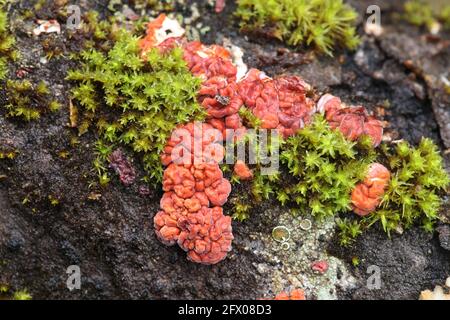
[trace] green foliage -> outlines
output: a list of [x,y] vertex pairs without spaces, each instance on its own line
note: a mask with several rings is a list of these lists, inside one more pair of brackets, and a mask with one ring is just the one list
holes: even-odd
[[440,16],[441,21],[444,23],[444,27],[447,29],[450,29],[450,5],[447,5],[441,13]]
[[72,91],[72,95],[84,112],[84,121],[79,128],[81,134],[86,131],[91,121],[95,122],[100,134],[100,138],[104,143],[121,145],[132,149],[142,157],[148,176],[155,183],[161,181],[163,169],[159,157],[173,129],[179,124],[195,120],[203,120],[206,111],[196,102],[196,97],[200,84],[200,79],[194,77],[187,68],[182,56],[182,51],[178,48],[163,56],[156,49],[148,53],[145,59],[141,59],[137,38],[124,31],[118,34],[118,40],[110,51],[106,54],[94,49],[82,52],[82,67],[78,70],[71,70],[66,78],[73,81],[77,84]]
[[233,219],[237,220],[241,222],[249,218],[250,216],[250,210],[252,209],[252,205],[248,202],[248,199],[238,199],[234,201],[233,202],[233,213],[232,215]]
[[410,23],[417,26],[422,27],[427,27],[430,31],[437,23],[441,22],[446,29],[450,29],[450,5],[447,5],[437,12],[430,6],[430,3],[424,0],[413,0],[405,2],[404,7],[405,14],[404,15],[404,19]]
[[334,46],[339,44],[350,49],[355,49],[359,43],[359,39],[356,33],[355,25],[357,14],[353,9],[341,0],[238,0],[238,6],[236,14],[241,20],[241,29],[253,31],[264,30],[269,29],[270,35],[286,42],[290,45],[297,46],[302,44],[315,46],[318,50],[332,56],[332,51]]
[[253,114],[253,112],[244,106],[239,109],[239,115],[247,128],[260,128],[261,124],[261,120]]
[[67,30],[69,40],[77,45],[72,48],[72,58],[78,58],[80,51],[86,50],[95,49],[105,52],[109,51],[111,49],[120,33],[120,27],[116,17],[112,16],[101,18],[98,12],[91,9],[81,16],[82,20],[81,29]]
[[384,229],[388,234],[393,230],[399,227],[406,228],[410,227],[417,221],[421,222],[425,230],[429,231],[433,231],[433,223],[438,217],[439,209],[441,204],[440,193],[448,188],[450,181],[449,177],[443,166],[443,160],[436,145],[429,138],[423,138],[421,142],[417,148],[412,147],[406,142],[400,142],[393,152],[388,147],[384,147],[392,176],[389,183],[387,190],[382,199],[381,205],[381,209],[367,217],[370,225],[379,221]]
[[[281,154],[281,162],[288,167],[291,178],[278,194],[278,198],[282,203],[292,203],[304,213],[310,212],[315,217],[322,218],[351,210],[351,204],[350,195],[357,182],[361,181],[365,176],[369,164],[374,161],[375,153],[371,148],[367,149],[361,144],[348,141],[339,130],[332,130],[322,116],[316,116],[311,125],[301,130],[294,136],[288,138]],[[287,178],[280,180],[287,181]]]
[[25,290],[21,290],[14,292],[13,299],[16,300],[31,300],[32,298],[32,297],[28,292],[26,289]]
[[340,245],[343,246],[347,246],[353,243],[358,236],[362,234],[363,230],[362,223],[360,220],[350,220],[347,218],[342,219],[338,218],[336,221],[339,231]]
[[0,146],[0,160],[7,159],[12,160],[16,158],[18,154],[18,151],[15,149],[8,146]]
[[1,2],[0,5],[0,80],[4,80],[8,72],[8,60],[16,60],[18,57],[18,52],[13,49],[15,42],[15,38],[10,34],[9,29],[7,12],[4,11],[3,7],[6,2]]
[[37,85],[33,85],[29,80],[7,80],[6,85],[6,90],[8,102],[4,107],[7,111],[7,116],[21,118],[27,121],[35,120],[40,118],[41,114],[48,111],[54,112],[58,110],[56,107],[57,101],[50,101],[49,96],[50,91],[45,82],[41,81]]

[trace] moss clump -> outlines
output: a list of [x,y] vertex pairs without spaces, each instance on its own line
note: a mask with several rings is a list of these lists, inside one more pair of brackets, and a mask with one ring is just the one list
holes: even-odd
[[4,149],[0,148],[0,160],[7,159],[12,160],[16,158],[18,153],[17,152],[16,150],[12,149],[8,149],[2,150]]
[[59,108],[59,102],[50,99],[49,97],[50,91],[46,83],[42,81],[35,85],[28,80],[7,80],[6,87],[8,102],[4,107],[7,111],[7,116],[21,118],[27,121],[39,119],[41,114],[48,111],[56,112]]
[[342,219],[338,218],[336,221],[339,232],[340,244],[342,246],[347,246],[353,243],[357,237],[363,233],[363,226],[361,220],[351,220],[347,218]]
[[417,26],[422,27],[426,27],[429,31],[433,30],[438,23],[442,23],[445,29],[450,29],[450,5],[446,5],[437,12],[431,6],[429,2],[422,0],[413,0],[405,2],[404,7],[405,14],[404,15],[404,19],[410,23]]
[[441,204],[441,199],[439,195],[448,187],[450,180],[443,166],[443,160],[436,145],[429,138],[423,138],[421,142],[417,148],[412,147],[406,142],[399,143],[393,152],[386,146],[383,148],[386,154],[389,166],[392,175],[389,185],[381,203],[380,210],[372,214],[367,218],[370,225],[379,221],[386,232],[399,228],[409,228],[416,222],[421,222],[425,230],[429,231],[433,231],[433,223],[438,219],[438,215]]
[[[369,136],[363,136],[356,142],[348,141],[339,130],[332,130],[321,115],[316,115],[310,124],[286,140],[281,142],[281,169],[277,175],[261,175],[261,158],[254,167],[254,179],[248,182],[252,192],[247,197],[240,196],[233,204],[234,218],[242,221],[249,217],[249,210],[258,202],[272,198],[276,198],[282,206],[288,207],[293,214],[310,214],[319,219],[327,217],[349,215],[336,220],[339,231],[340,244],[344,246],[351,245],[360,234],[379,221],[383,229],[389,235],[392,230],[410,227],[417,222],[421,222],[425,230],[432,231],[434,222],[438,219],[438,215],[441,204],[441,197],[450,184],[450,179],[443,166],[443,160],[436,145],[429,138],[423,138],[417,149],[404,142],[399,143],[393,151],[386,143],[374,150]],[[364,180],[369,166],[375,162],[383,163],[391,173],[391,178],[377,210],[362,219],[352,212],[351,195],[356,185]],[[246,140],[256,140],[254,136]],[[241,113],[245,115],[245,109]]]
[[232,218],[241,222],[249,218],[250,216],[250,211],[252,207],[247,197],[243,196],[243,197],[235,199],[232,200],[233,209],[232,214]]
[[32,297],[25,288],[24,290],[19,290],[15,292],[14,292],[13,296],[13,300],[31,300],[32,298]]
[[[322,116],[316,116],[312,123],[287,140],[281,154],[281,161],[288,169],[291,177],[289,185],[282,187],[278,192],[277,197],[282,204],[293,203],[303,213],[311,213],[314,217],[322,218],[351,210],[351,204],[350,195],[356,184],[363,179],[370,163],[374,161],[375,153],[365,141],[358,144],[347,140],[340,131],[331,129]],[[288,177],[279,180],[289,181]]]
[[355,49],[359,43],[359,39],[356,34],[355,23],[358,14],[349,6],[344,4],[342,0],[238,0],[238,6],[236,14],[241,20],[240,26],[242,30],[248,31],[268,30],[269,35],[284,41],[293,46],[304,45],[313,45],[320,51],[332,56],[333,46],[339,44],[350,49]]
[[[181,49],[176,49],[162,56],[156,49],[148,53],[145,59],[141,58],[137,38],[124,31],[122,31],[112,49],[106,54],[94,49],[82,52],[82,69],[70,71],[67,78],[77,83],[72,92],[73,99],[81,106],[84,117],[79,126],[80,135],[86,132],[93,121],[99,132],[102,146],[122,145],[141,155],[149,178],[154,182],[161,181],[163,171],[160,159],[160,155],[172,131],[177,125],[194,120],[204,120],[205,111],[195,100],[201,81],[190,73],[183,58]],[[97,168],[102,167],[100,159]],[[104,171],[99,175],[105,178]]]
[[4,11],[5,1],[0,1],[0,80],[4,80],[8,72],[8,60],[12,60],[15,61],[18,57],[18,52],[13,49],[15,42],[15,38],[10,34],[9,29],[7,12]]

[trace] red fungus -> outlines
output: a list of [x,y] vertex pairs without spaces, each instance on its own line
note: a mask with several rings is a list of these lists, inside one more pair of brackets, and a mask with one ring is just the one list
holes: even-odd
[[389,182],[390,177],[390,173],[388,169],[379,163],[375,163],[370,166],[367,176],[364,181],[356,186],[352,193],[351,198],[353,206],[353,211],[360,216],[365,216],[374,211],[379,204]]
[[193,122],[180,126],[175,129],[165,147],[161,159],[163,165],[168,165],[173,162],[177,164],[210,163],[210,162],[217,163],[223,159],[224,155],[224,149],[222,145],[223,137],[222,132],[218,130],[211,125],[206,123],[191,123]]
[[225,204],[231,191],[231,185],[230,183],[227,179],[223,178],[214,182],[208,187],[205,190],[206,196],[207,194],[208,198],[213,205],[217,206],[221,206]]
[[176,195],[184,199],[189,198],[193,196],[195,192],[195,186],[196,184],[195,179],[190,170],[182,166],[174,164],[172,164],[164,171],[163,180],[163,190],[166,192],[171,191],[175,191]]
[[193,213],[181,218],[178,223],[182,230],[179,235],[177,242],[181,248],[188,252],[188,259],[194,262],[205,264],[215,264],[223,260],[231,249],[231,244],[233,239],[231,221],[231,217],[223,215],[222,207],[217,207],[209,208],[203,207],[200,211]]
[[[154,220],[155,231],[158,238],[163,243],[171,245],[177,242],[182,248],[188,252],[188,258],[192,261],[205,264],[213,264],[223,260],[231,249],[231,242],[233,238],[231,230],[231,218],[223,215],[221,207],[208,208],[210,204],[214,206],[221,206],[226,202],[231,190],[231,185],[228,180],[224,178],[218,163],[223,157],[223,147],[216,143],[222,139],[221,132],[209,124],[190,123],[176,129],[168,143],[161,158],[163,162],[169,166],[164,170],[163,183],[163,189],[165,193],[161,199],[160,206],[162,210],[155,215]],[[177,164],[178,157],[188,157],[188,163]]]
[[243,161],[239,160],[235,162],[234,169],[234,173],[242,180],[249,180],[253,178],[253,173],[249,168]]
[[[188,42],[183,38],[184,31],[174,20],[168,19],[164,14],[148,24],[146,37],[139,42],[143,55],[152,48],[158,47],[162,53],[180,46],[183,50],[183,56],[191,72],[202,79],[203,83],[199,93],[199,101],[208,113],[207,123],[199,124],[190,123],[177,127],[168,141],[161,157],[163,165],[168,166],[164,172],[163,185],[164,194],[160,205],[162,210],[154,216],[155,235],[164,243],[170,245],[176,243],[188,253],[188,258],[192,261],[205,264],[213,264],[223,260],[231,249],[232,233],[230,217],[224,216],[221,206],[226,202],[231,190],[231,184],[223,175],[218,164],[224,158],[223,140],[240,139],[247,132],[238,113],[242,104],[250,109],[261,121],[263,129],[276,129],[285,137],[292,135],[310,121],[312,114],[318,111],[324,113],[332,128],[339,128],[349,139],[354,140],[363,134],[371,136],[376,147],[381,141],[382,129],[381,122],[369,116],[363,107],[347,107],[341,103],[340,99],[331,95],[326,95],[321,98],[316,107],[306,93],[311,89],[301,78],[294,76],[285,76],[273,79],[256,69],[251,69],[240,82],[236,83],[237,68],[233,64],[230,52],[221,46],[215,45],[207,46],[198,41]],[[372,208],[374,200],[377,206],[389,177],[380,173],[381,177],[371,175],[353,191],[352,198],[356,213],[361,214]],[[236,161],[234,172],[242,179],[252,179],[253,173],[243,161]],[[288,294],[283,292],[274,299],[306,300],[302,289],[297,289]],[[323,273],[328,269],[327,261],[318,261],[312,264],[312,270]],[[217,0],[216,5],[216,12],[222,11],[225,4],[224,0]]]
[[236,78],[237,68],[233,65],[230,52],[221,46],[215,45],[207,46],[198,41],[194,41],[185,44],[183,47],[184,51],[184,58],[187,63],[189,68],[193,74],[205,80],[218,76],[222,76],[226,78],[230,81],[234,81]]
[[237,91],[237,85],[234,81],[230,82],[224,76],[219,76],[208,79],[204,82],[199,92],[199,99],[202,105],[207,111],[210,118],[222,118],[236,114],[239,110],[243,103],[242,100]]
[[316,112],[314,101],[306,96],[306,92],[310,90],[310,86],[300,78],[296,76],[286,76],[275,79],[275,86],[278,93],[279,107],[278,119],[280,123],[278,127],[279,132],[285,137],[291,136],[310,122],[312,114]]
[[320,274],[324,274],[328,269],[329,266],[328,265],[327,261],[321,260],[323,261],[316,261],[312,263],[311,268],[314,271]]
[[224,9],[226,5],[226,1],[224,0],[216,0],[215,7],[215,12],[217,13],[221,13]]
[[239,93],[241,96],[246,107],[252,110],[253,114],[261,120],[261,127],[265,129],[274,129],[278,127],[279,123],[278,117],[279,107],[278,95],[276,89],[274,81],[262,72],[256,69],[251,69],[246,76],[241,81],[239,84]]
[[282,292],[276,295],[274,299],[275,300],[306,300],[304,290],[300,289],[295,289],[290,292]]
[[358,139],[362,135],[366,135],[370,136],[374,147],[376,147],[381,143],[383,132],[383,127],[382,122],[371,116],[370,116],[365,108],[361,106],[347,106],[341,103],[340,99],[331,95],[327,94],[320,99],[318,103],[318,110],[324,112],[327,120],[332,128],[334,129],[338,128],[347,138],[353,141]]
[[185,215],[189,212],[193,212],[200,211],[201,207],[205,207],[209,206],[209,201],[205,193],[201,192],[197,192],[190,198],[184,199],[179,197],[173,192],[165,192],[160,202],[160,206],[162,210],[170,214],[173,213],[177,213]]
[[312,115],[315,111],[315,106],[314,101],[306,96],[306,92],[311,88],[300,78],[295,76],[288,76],[280,77],[274,80],[268,77],[262,72],[255,69],[251,69],[245,78],[239,84],[239,92],[244,102],[245,106],[252,110],[253,114],[260,119],[262,123],[261,127],[265,129],[277,129],[285,137],[293,135],[307,123],[310,121]]
[[176,243],[179,235],[181,231],[178,225],[178,221],[181,215],[177,211],[171,212],[173,213],[168,213],[164,211],[159,211],[154,218],[154,226],[156,235],[159,240],[166,245],[172,245]]
[[191,166],[190,170],[195,178],[196,182],[195,187],[197,191],[205,191],[206,188],[212,186],[212,184],[219,180],[223,179],[223,174],[218,164],[216,163],[201,163],[203,164],[198,164]]

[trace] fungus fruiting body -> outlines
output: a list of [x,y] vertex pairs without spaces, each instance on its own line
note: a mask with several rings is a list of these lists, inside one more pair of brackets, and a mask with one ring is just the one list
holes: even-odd
[[316,111],[314,101],[306,96],[309,86],[301,78],[294,76],[286,76],[273,79],[267,76],[262,72],[252,68],[248,73],[239,83],[239,92],[243,100],[245,106],[252,111],[255,116],[261,120],[261,128],[266,129],[277,129],[280,134],[284,137],[291,136],[310,122],[312,116]]
[[382,197],[389,182],[390,177],[390,173],[388,169],[379,163],[375,163],[370,166],[366,177],[363,182],[358,184],[353,190],[351,196],[354,212],[360,216],[364,216],[374,211],[381,201]]
[[306,298],[304,290],[300,289],[295,289],[288,292],[282,292],[276,295],[274,299],[275,300],[306,300]]
[[342,103],[340,99],[329,94],[325,94],[318,102],[318,109],[324,113],[327,120],[332,128],[337,128],[349,139],[353,141],[357,140],[363,135],[369,136],[372,140],[374,147],[376,147],[381,143],[383,132],[383,126],[382,122],[371,116],[369,116],[365,108],[361,106],[347,106]]

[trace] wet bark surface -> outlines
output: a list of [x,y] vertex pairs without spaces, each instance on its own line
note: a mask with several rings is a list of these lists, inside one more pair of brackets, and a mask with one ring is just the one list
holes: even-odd
[[[11,74],[26,66],[32,70],[27,76],[31,80],[45,79],[53,93],[65,106],[59,113],[45,115],[38,121],[27,123],[5,117],[5,112],[1,107],[6,101],[4,89],[0,89],[0,144],[19,150],[15,160],[0,160],[0,282],[16,289],[27,288],[34,298],[92,299],[115,298],[152,299],[251,299],[265,296],[273,291],[267,279],[278,265],[259,254],[266,249],[253,247],[249,233],[269,235],[274,226],[273,219],[283,211],[273,201],[254,208],[251,218],[242,223],[233,221],[233,232],[236,238],[234,249],[226,260],[214,266],[204,266],[188,262],[180,248],[165,246],[156,239],[153,230],[153,216],[157,212],[162,191],[152,187],[148,196],[138,190],[145,185],[140,179],[144,174],[141,163],[128,154],[136,171],[137,181],[128,187],[123,186],[116,175],[106,188],[93,190],[88,187],[96,175],[92,171],[94,132],[80,136],[80,143],[74,147],[69,143],[76,131],[69,127],[69,85],[64,79],[67,70],[77,65],[65,55],[43,62],[42,39],[52,36],[68,50],[72,45],[63,32],[59,35],[29,36],[25,31],[34,23],[30,21],[14,24],[19,48],[23,56],[22,60],[11,67]],[[245,51],[244,60],[250,67],[260,68],[272,76],[288,73],[300,75],[320,92],[329,92],[339,96],[346,102],[363,105],[387,122],[386,140],[405,139],[417,144],[422,136],[431,137],[445,152],[450,146],[450,99],[442,84],[441,78],[450,68],[449,35],[444,33],[437,37],[428,37],[425,31],[391,17],[402,5],[379,1],[382,9],[384,34],[377,38],[365,34],[361,27],[362,43],[355,52],[337,51],[334,57],[315,56],[311,51],[288,48],[276,41],[239,33],[238,23],[233,16],[234,5],[230,0],[222,14],[215,14],[213,7],[198,0],[202,23],[212,28],[202,39],[207,43],[221,43],[226,37]],[[355,280],[355,286],[338,291],[338,297],[344,299],[416,299],[421,291],[443,283],[450,273],[449,231],[443,221],[439,226],[442,230],[429,235],[419,227],[388,237],[377,227],[362,235],[353,247],[341,248],[336,237],[325,238],[320,246],[331,255],[344,261]],[[68,291],[66,268],[71,265],[79,265],[82,272],[82,290]],[[382,286],[377,290],[369,290],[366,285],[369,265],[381,267]],[[362,17],[371,1],[351,1]],[[101,4],[86,4],[83,8],[93,7],[105,14],[108,10]],[[450,215],[448,201],[443,210],[444,221]],[[357,268],[351,265],[353,256],[362,261]],[[52,206],[48,196],[57,196],[59,203]],[[29,6],[31,1],[20,1],[16,8]],[[50,10],[39,18],[53,18]],[[69,157],[61,157],[60,151],[68,151]],[[272,267],[264,269],[257,267],[263,263]],[[315,297],[313,288],[308,291],[309,297]],[[448,152],[445,158],[448,169],[450,164]],[[246,192],[241,188],[235,188],[233,192]]]

